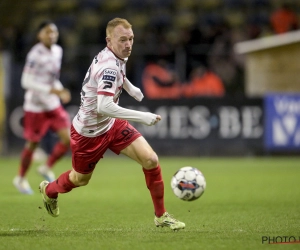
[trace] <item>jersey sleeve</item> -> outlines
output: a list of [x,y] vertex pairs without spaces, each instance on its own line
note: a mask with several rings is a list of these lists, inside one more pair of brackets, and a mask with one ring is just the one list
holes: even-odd
[[28,74],[30,73],[23,72],[21,79],[21,86],[25,89],[29,89],[41,92],[42,93],[49,93],[51,89],[51,86],[47,85],[42,85],[37,82],[33,74]]
[[21,82],[21,86],[25,89],[29,89],[44,93],[49,93],[51,89],[51,86],[47,84],[43,84],[43,82],[39,79],[39,75],[41,75],[41,70],[43,67],[42,63],[40,61],[40,57],[36,50],[32,50],[27,54],[25,65],[22,73]]
[[32,51],[27,55],[25,64],[24,69],[23,71],[28,74],[35,75],[38,73],[40,65],[38,54]]
[[114,96],[116,92],[117,86],[117,79],[119,74],[118,72],[119,70],[115,63],[109,62],[105,64],[104,64],[100,71],[98,73],[96,78],[98,83],[97,88],[97,94],[99,95],[103,95]]

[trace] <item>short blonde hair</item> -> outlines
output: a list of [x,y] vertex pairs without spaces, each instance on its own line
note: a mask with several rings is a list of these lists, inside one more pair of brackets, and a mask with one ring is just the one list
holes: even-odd
[[112,19],[112,20],[108,22],[106,29],[106,36],[109,37],[116,26],[117,27],[118,25],[122,25],[124,28],[128,29],[132,27],[132,26],[126,19],[120,18],[116,18]]

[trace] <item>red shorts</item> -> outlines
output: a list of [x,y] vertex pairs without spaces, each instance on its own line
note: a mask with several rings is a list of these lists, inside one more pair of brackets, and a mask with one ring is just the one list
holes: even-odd
[[104,153],[109,149],[116,154],[120,154],[120,152],[128,146],[139,137],[143,136],[130,124],[126,120],[116,119],[111,129],[105,133],[99,136],[95,137],[86,137],[81,135],[77,133],[73,126],[71,126],[71,139],[72,161],[73,168],[78,172],[82,174],[88,174],[92,172],[100,159],[103,158]]
[[55,132],[61,129],[70,128],[70,121],[69,114],[64,110],[62,106],[61,106],[56,109],[51,111],[35,113],[33,112],[29,112],[25,111],[24,118],[24,139],[34,142],[40,142],[42,138],[47,132],[50,129]]

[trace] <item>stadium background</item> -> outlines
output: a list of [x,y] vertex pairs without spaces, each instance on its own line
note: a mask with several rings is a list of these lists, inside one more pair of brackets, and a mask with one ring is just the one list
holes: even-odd
[[[78,106],[81,83],[92,59],[105,45],[105,28],[107,21],[116,16],[127,18],[133,25],[135,36],[135,42],[132,55],[129,60],[127,68],[127,76],[134,84],[143,89],[142,74],[145,66],[150,60],[164,59],[171,65],[178,75],[183,85],[195,65],[204,64],[210,67],[223,81],[227,95],[221,98],[207,97],[155,100],[145,100],[140,104],[135,102],[124,93],[121,99],[121,105],[138,109],[161,112],[165,119],[159,126],[151,128],[136,125],[160,155],[248,155],[299,154],[300,146],[300,119],[299,96],[294,91],[292,96],[283,94],[278,96],[248,96],[245,90],[245,57],[234,52],[235,43],[273,35],[269,23],[271,14],[284,1],[258,0],[143,0],[64,0],[25,0],[23,1],[1,1],[0,6],[0,47],[1,51],[0,92],[1,154],[18,154],[23,146],[22,131],[22,106],[24,92],[20,86],[20,78],[26,54],[34,42],[35,30],[40,21],[50,18],[56,22],[60,32],[59,42],[64,49],[64,56],[61,74],[61,80],[65,86],[71,90],[73,98],[72,103],[66,107],[73,116]],[[284,115],[276,113],[276,100],[297,107],[288,111]],[[300,2],[296,1],[288,1],[299,17]],[[278,145],[272,140],[280,133]]]

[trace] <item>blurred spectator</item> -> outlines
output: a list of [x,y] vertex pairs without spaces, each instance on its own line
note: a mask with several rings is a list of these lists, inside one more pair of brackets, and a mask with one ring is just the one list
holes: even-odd
[[213,43],[209,38],[203,31],[201,26],[195,26],[195,25],[190,28],[190,30],[184,30],[184,34],[182,31],[181,39],[182,45],[183,45],[186,52],[187,60],[186,73],[185,77],[187,77],[193,69],[194,67],[193,62],[195,61],[200,62],[206,65],[207,65],[208,61],[208,53],[211,49]]
[[180,83],[177,74],[171,69],[166,61],[161,59],[156,63],[151,63],[147,65],[144,69],[142,77],[142,82],[144,93],[146,98],[151,99],[175,99],[180,98],[181,93],[180,90]]
[[281,5],[281,7],[271,14],[270,23],[271,23],[271,27],[274,33],[279,34],[298,29],[299,27],[298,19],[296,14],[290,6],[289,4],[285,3]]
[[200,65],[194,69],[191,73],[190,80],[183,89],[184,89],[184,96],[188,98],[203,96],[216,97],[220,97],[224,96],[225,92],[225,90],[224,85],[222,81],[215,73],[211,71],[203,65]]
[[[239,41],[258,38],[270,34],[272,25],[272,33],[280,33],[300,28],[295,14],[299,14],[299,1],[244,0],[205,0],[200,1],[186,0],[148,0],[144,1],[138,0],[117,1],[101,0],[76,0],[65,1],[42,0],[33,2],[24,13],[24,5],[14,3],[19,1],[10,1],[14,8],[9,5],[2,4],[0,9],[2,21],[0,25],[0,48],[8,50],[12,52],[14,63],[23,63],[29,46],[32,24],[39,23],[41,19],[50,18],[56,21],[61,28],[66,60],[68,71],[63,70],[62,77],[66,79],[65,84],[68,86],[72,85],[74,91],[79,91],[76,79],[84,78],[85,74],[82,70],[105,41],[105,24],[114,16],[122,15],[135,23],[135,33],[139,34],[135,40],[135,47],[134,52],[127,68],[127,75],[134,75],[138,85],[142,85],[143,62],[147,60],[147,56],[172,57],[169,61],[174,64],[181,82],[186,81],[194,67],[193,62],[199,62],[207,66],[221,78],[226,88],[226,94],[240,95],[243,83],[243,66],[237,62],[232,49],[237,31],[241,35]],[[278,6],[278,2],[289,2],[290,6],[284,5],[274,12],[274,8]],[[18,15],[19,10],[27,15]],[[8,13],[11,15],[2,15]]]

